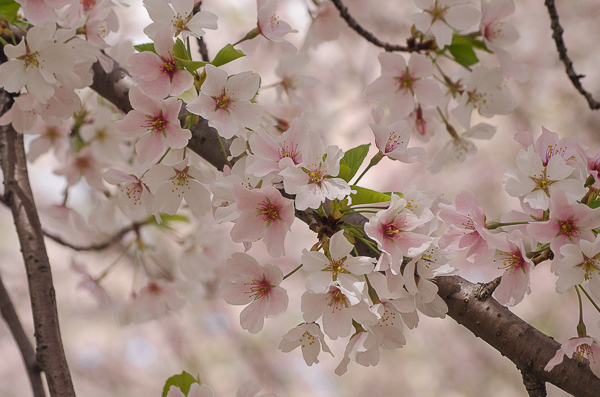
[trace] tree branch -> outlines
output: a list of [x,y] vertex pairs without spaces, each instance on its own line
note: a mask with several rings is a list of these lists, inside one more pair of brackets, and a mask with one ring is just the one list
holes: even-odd
[[20,351],[25,365],[32,389],[34,397],[46,397],[41,375],[41,368],[36,358],[35,352],[24,330],[16,312],[0,275],[0,311],[11,332]]
[[384,48],[387,52],[418,52],[422,50],[428,50],[433,49],[435,42],[434,38],[423,42],[418,42],[413,38],[407,39],[408,46],[404,46],[385,42],[379,39],[372,33],[364,28],[349,14],[348,9],[342,2],[341,0],[331,0],[339,11],[342,18],[346,21],[350,28],[351,28],[368,41],[378,47]]
[[551,28],[553,32],[552,36],[555,42],[560,59],[564,65],[567,74],[573,85],[586,99],[589,105],[590,109],[595,110],[600,109],[600,102],[599,102],[593,98],[592,94],[585,90],[579,80],[586,76],[582,75],[578,75],[573,68],[573,63],[567,54],[567,50],[562,35],[564,31],[559,22],[559,18],[554,0],[545,0],[545,4],[548,9],[548,11],[551,21]]
[[46,230],[43,230],[44,235],[57,243],[72,249],[76,251],[96,251],[103,250],[109,247],[109,246],[118,242],[122,239],[124,235],[131,231],[135,229],[136,225],[135,224],[123,228],[108,239],[102,243],[92,244],[85,246],[81,246],[72,244],[66,241],[59,236],[52,233]]
[[[449,307],[448,315],[470,330],[516,364],[518,368],[529,373],[541,382],[549,382],[571,394],[584,397],[595,397],[600,389],[600,379],[593,375],[588,365],[569,358],[549,372],[544,371],[544,367],[560,347],[560,344],[542,333],[512,313],[491,297],[481,302],[477,297],[477,286],[458,276],[437,277],[439,293]],[[192,128],[193,134],[214,134],[215,138],[212,144],[206,141],[199,145],[189,144],[190,148],[218,168],[222,169],[224,162],[222,155],[215,157],[214,153],[220,153],[215,130],[207,126],[207,120],[202,120],[202,126]],[[325,227],[330,233],[332,226],[329,220],[322,219],[311,209],[304,211],[296,211],[296,217],[306,222],[314,232],[324,232]],[[366,218],[358,214],[342,218],[344,221],[356,225],[364,225]],[[363,243],[358,240],[356,246],[359,254],[374,256],[374,253]],[[115,102],[122,102],[122,98],[115,98]],[[109,96],[104,98],[114,103]]]
[[[26,156],[22,136],[9,125],[0,127],[0,155],[1,165],[4,176],[5,199],[12,212],[28,277],[29,290],[34,322],[37,360],[46,376],[51,397],[74,397],[75,394],[65,355],[61,338],[52,275],[41,226],[28,177]],[[4,90],[0,90],[0,114],[4,114],[12,103],[11,98]]]

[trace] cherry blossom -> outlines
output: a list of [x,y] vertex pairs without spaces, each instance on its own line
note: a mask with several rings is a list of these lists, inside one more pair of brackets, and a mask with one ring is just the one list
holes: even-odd
[[460,250],[470,248],[466,256],[467,261],[476,264],[483,264],[492,259],[495,251],[490,246],[487,240],[490,234],[486,229],[485,220],[485,216],[481,207],[477,206],[476,199],[473,192],[465,190],[460,193],[456,198],[456,202],[455,206],[440,204],[440,211],[438,215],[448,227],[440,239],[439,244],[440,248],[447,251]]
[[351,360],[357,362],[357,363],[366,367],[373,365],[374,366],[378,364],[380,356],[379,348],[375,346],[367,347],[367,344],[369,333],[365,332],[358,332],[352,336],[345,350],[344,356],[338,367],[336,367],[335,372],[339,377],[347,372],[347,367]]
[[177,163],[172,165],[157,164],[147,171],[143,179],[155,194],[156,211],[164,212],[170,215],[175,214],[179,208],[181,203],[184,198],[193,213],[201,216],[206,214],[211,208],[210,192],[201,184],[212,182],[212,174],[208,173],[189,163],[189,157]]
[[506,269],[503,275],[499,286],[495,289],[494,294],[498,302],[509,307],[514,306],[522,301],[526,293],[530,294],[530,273],[534,268],[534,264],[527,256],[523,241],[523,236],[520,230],[515,230],[508,235],[504,233],[499,235],[490,235],[489,244],[498,250],[493,263],[498,263],[502,268]]
[[46,103],[53,95],[58,75],[74,73],[75,55],[69,46],[55,41],[56,26],[54,22],[45,22],[31,28],[27,33],[26,38],[16,46],[9,44],[3,47],[5,54],[10,60],[0,65],[0,86],[7,91],[17,93],[24,87],[41,103]]
[[[197,383],[193,383],[190,387],[188,392],[187,397],[214,397],[213,390],[208,386],[204,384],[201,385]],[[186,397],[179,387],[172,385],[170,387],[166,397]]]
[[423,13],[414,14],[410,17],[413,21],[417,29],[424,33],[430,30],[435,37],[437,45],[440,49],[445,46],[450,45],[452,41],[453,29],[460,30],[466,30],[478,23],[481,17],[481,12],[470,4],[463,4],[468,0],[415,0],[415,5],[420,9],[424,10]]
[[[416,161],[427,162],[425,149],[419,147],[407,148],[410,137],[410,133],[408,123],[403,120],[397,121],[388,126],[383,125],[383,122],[377,122],[380,117],[374,114],[375,122],[369,124],[375,136],[376,145],[380,152],[393,160],[397,160],[406,163],[411,163]],[[380,107],[373,110],[373,113],[377,112],[380,113],[384,110]]]
[[144,33],[154,39],[158,31],[165,25],[169,30],[172,37],[180,34],[184,42],[189,36],[202,37],[205,33],[204,29],[217,29],[217,21],[218,17],[213,13],[209,11],[200,11],[196,13],[193,12],[194,0],[171,0],[168,3],[160,0],[145,0],[144,4],[153,22],[144,29]]
[[295,218],[293,201],[283,197],[279,191],[272,186],[266,186],[259,189],[249,190],[239,185],[234,185],[233,194],[240,215],[231,231],[231,236],[234,242],[253,242],[262,238],[270,255],[274,257],[278,257],[285,254],[284,242],[287,234]]
[[147,51],[131,55],[129,59],[129,70],[132,76],[136,76],[141,80],[138,84],[139,88],[148,96],[156,98],[164,98],[168,96],[179,96],[193,86],[194,79],[191,73],[185,69],[178,67],[177,62],[172,53],[174,43],[170,31],[167,27],[163,27],[156,32],[154,39],[154,47],[157,52]]
[[172,311],[179,311],[187,302],[177,291],[174,283],[161,280],[155,280],[150,282],[138,292],[135,295],[133,300],[130,304],[120,308],[117,314],[119,321],[123,324],[127,324],[132,322],[137,324],[160,318],[161,317]]
[[200,115],[208,120],[209,125],[215,128],[222,137],[228,139],[240,133],[240,129],[249,128],[256,128],[260,124],[263,111],[262,106],[249,102],[256,95],[260,82],[259,74],[248,72],[244,72],[228,77],[225,71],[209,64],[205,66],[206,80],[202,85],[200,95],[186,106],[191,113]]
[[318,356],[322,348],[324,352],[333,354],[325,342],[323,333],[317,323],[302,323],[285,334],[278,347],[283,352],[290,352],[300,346],[304,360],[308,366],[312,366],[315,363],[319,363]]
[[229,304],[238,305],[250,304],[240,313],[240,323],[243,328],[254,334],[259,332],[263,327],[265,317],[277,317],[287,309],[288,301],[287,292],[279,286],[283,278],[283,273],[278,267],[269,264],[259,265],[257,261],[249,255],[241,253],[234,253],[228,261],[222,276],[222,280],[219,285],[219,293]]
[[66,165],[60,167],[53,172],[58,175],[64,175],[66,178],[69,186],[76,184],[80,180],[82,176],[85,178],[89,185],[98,189],[103,190],[104,186],[102,181],[101,170],[102,165],[98,159],[93,154],[90,148],[84,148],[78,153],[71,157]]
[[378,58],[381,65],[381,75],[365,89],[365,95],[367,99],[374,100],[387,103],[394,117],[401,118],[408,116],[415,108],[414,95],[422,105],[440,106],[444,96],[438,84],[434,81],[426,78],[433,74],[434,69],[431,60],[419,53],[412,53],[407,66],[403,56],[396,53],[385,52],[380,54]]
[[[550,197],[550,217],[549,221],[531,223],[527,226],[527,230],[531,236],[541,243],[550,243],[550,247],[557,259],[562,256],[560,249],[564,244],[577,244],[581,240],[594,241],[595,235],[591,230],[600,227],[600,209],[592,209],[585,205],[579,203],[571,204],[568,202],[565,191],[559,190]],[[552,265],[553,272],[556,267],[555,260]]]
[[600,299],[600,238],[596,237],[593,241],[580,240],[578,245],[572,244],[565,244],[560,248],[561,258],[555,259],[556,274],[560,277],[557,281],[556,290],[559,293],[563,293],[572,286],[578,285],[588,281],[589,291],[596,297]]
[[488,48],[492,49],[496,46],[503,46],[512,44],[519,39],[519,34],[514,26],[500,20],[514,13],[515,7],[513,0],[493,0],[491,1],[481,0],[481,8],[482,16],[480,26],[480,30],[482,37]]
[[56,11],[64,6],[69,2],[64,0],[20,0],[16,2],[22,6],[24,17],[33,25],[39,25],[45,22],[55,22],[57,18]]
[[286,192],[290,194],[296,194],[296,209],[303,210],[310,208],[318,208],[325,199],[334,199],[341,195],[349,195],[351,190],[347,182],[340,178],[333,177],[339,173],[339,163],[344,153],[336,146],[326,146],[316,131],[310,130],[307,134],[306,140],[302,150],[302,163],[297,167],[287,167],[279,173],[284,179],[284,187]]
[[263,36],[267,39],[280,45],[285,52],[292,53],[296,53],[297,50],[293,44],[282,37],[289,33],[296,33],[287,22],[280,20],[276,13],[276,9],[278,0],[257,0],[257,10],[258,28]]
[[191,136],[191,132],[186,129],[182,129],[178,117],[183,102],[173,97],[166,99],[154,99],[147,96],[137,87],[133,87],[129,92],[130,99],[133,109],[127,114],[123,120],[116,122],[117,129],[125,135],[131,137],[141,137],[135,146],[138,157],[138,161],[142,164],[149,164],[159,159],[165,152],[167,148],[178,149],[185,147]]
[[92,151],[97,158],[119,158],[121,155],[121,150],[119,144],[120,138],[117,133],[116,127],[112,118],[112,113],[108,108],[103,107],[96,109],[92,122],[81,127],[79,132],[83,140],[90,145]]
[[394,275],[400,275],[400,268],[405,256],[414,257],[423,253],[429,246],[433,240],[430,236],[413,232],[414,229],[425,224],[430,221],[434,216],[430,213],[420,218],[412,212],[406,208],[406,201],[395,194],[392,194],[390,205],[387,209],[380,211],[367,222],[364,227],[365,233],[371,238],[377,242],[378,248],[383,252],[375,269],[377,271],[387,270],[388,267]]
[[68,152],[70,148],[69,137],[72,125],[69,122],[61,123],[63,125],[54,125],[45,123],[39,118],[36,124],[26,133],[31,134],[40,135],[30,143],[27,158],[30,162],[34,162],[38,157],[52,149],[55,155],[62,163],[68,161]]
[[297,105],[305,108],[309,106],[310,102],[298,96],[296,91],[311,89],[320,82],[315,78],[310,76],[300,74],[301,70],[307,65],[310,59],[306,53],[302,53],[297,55],[287,55],[280,58],[280,62],[275,71],[276,75],[282,80],[276,86],[279,104],[283,104],[281,95],[285,92],[291,104]]
[[585,336],[584,337],[574,338],[563,344],[556,354],[548,363],[544,369],[546,371],[551,371],[555,366],[561,364],[565,355],[570,358],[575,358],[582,362],[584,357],[589,359],[590,368],[597,377],[600,377],[600,341],[594,337]]
[[110,169],[103,174],[104,179],[110,184],[119,186],[118,200],[119,206],[124,213],[134,219],[142,218],[154,212],[154,197],[150,191],[148,186],[138,177],[134,175],[125,173],[115,169]]
[[364,257],[355,257],[350,255],[353,246],[344,235],[344,231],[340,230],[333,235],[329,241],[328,256],[320,252],[314,251],[303,250],[301,260],[304,269],[311,272],[306,281],[307,290],[313,293],[326,293],[331,285],[337,281],[337,285],[344,291],[353,291],[355,295],[361,295],[364,284],[355,277],[372,272],[375,262],[374,258]]

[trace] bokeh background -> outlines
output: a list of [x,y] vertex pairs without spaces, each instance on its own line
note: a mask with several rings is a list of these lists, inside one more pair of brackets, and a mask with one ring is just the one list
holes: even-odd
[[[112,302],[101,306],[89,291],[79,286],[83,276],[73,270],[72,262],[82,265],[93,275],[99,275],[124,252],[121,244],[99,253],[78,253],[48,241],[64,343],[77,395],[86,397],[107,396],[140,397],[159,396],[166,378],[183,370],[199,376],[220,396],[233,396],[241,383],[254,378],[279,397],[394,396],[484,396],[497,397],[526,395],[518,369],[503,356],[450,319],[431,319],[421,315],[418,329],[406,331],[407,346],[399,350],[382,351],[379,366],[367,368],[351,363],[344,377],[332,373],[342,357],[347,339],[328,342],[335,356],[321,353],[319,364],[307,367],[298,350],[286,354],[276,350],[282,335],[301,321],[300,300],[304,278],[302,272],[283,283],[290,297],[288,312],[276,319],[267,319],[264,331],[252,336],[239,326],[240,307],[230,307],[217,295],[214,284],[207,284],[203,296],[192,299],[181,311],[144,324],[120,326],[115,317],[115,307],[127,301],[137,282],[127,260],[119,262],[102,282]],[[479,152],[461,165],[451,164],[433,176],[424,164],[408,165],[384,160],[362,180],[365,186],[386,191],[403,191],[412,186],[442,194],[451,201],[463,188],[474,191],[489,220],[497,220],[505,212],[518,208],[518,201],[502,191],[503,173],[515,166],[514,159],[521,146],[511,137],[523,129],[539,136],[542,125],[562,136],[579,136],[594,153],[600,144],[600,113],[591,111],[567,78],[551,37],[549,17],[541,0],[519,0],[516,13],[506,20],[518,28],[522,38],[509,49],[515,61],[526,65],[530,74],[525,82],[509,81],[517,105],[512,115],[483,120],[499,126],[495,137],[490,142],[477,142]],[[379,75],[378,50],[345,27],[338,41],[325,43],[309,51],[311,62],[304,72],[321,80],[320,86],[301,94],[313,103],[309,113],[311,124],[330,143],[345,149],[374,141],[369,126],[373,104],[363,99],[364,88]],[[513,312],[562,343],[575,335],[578,312],[574,290],[559,296],[554,290],[556,278],[549,271],[549,264],[542,264],[532,273],[531,293]],[[584,87],[600,96],[599,48],[600,28],[600,4],[593,0],[579,0],[576,5],[563,3],[558,6],[568,48],[577,72],[585,75]],[[34,338],[25,272],[9,211],[0,206],[0,271],[28,334]],[[350,10],[363,25],[384,40],[403,44],[411,26],[408,16],[417,11],[412,2],[347,0]],[[32,164],[30,175],[45,227],[78,244],[90,236],[69,232],[61,215],[52,212],[52,205],[60,204],[66,182],[52,173],[57,162],[48,154]],[[256,25],[256,0],[205,0],[202,7],[219,15],[219,30],[207,32],[205,39],[211,56],[225,44],[235,42]],[[0,397],[30,396],[30,389],[21,358],[6,325],[0,321]],[[264,86],[277,81],[274,71],[280,52],[263,39],[240,46],[249,56],[225,66],[230,73],[251,70],[260,73]],[[110,36],[108,41],[123,46],[148,42],[142,31],[150,20],[140,0],[130,0],[117,7],[121,24],[121,34]],[[286,273],[298,265],[302,249],[316,242],[308,228],[297,220],[286,246],[287,257],[270,259],[259,242],[249,252],[261,261],[279,265]],[[228,242],[229,225],[216,225],[206,218],[203,228],[216,237],[203,247],[207,263],[198,263],[199,269],[223,263],[233,251],[244,251],[241,245]],[[277,15],[299,31],[288,39],[301,48],[310,22],[306,0],[281,0]],[[146,238],[156,246],[156,261],[170,265],[178,260],[172,235],[150,230]],[[97,209],[84,181],[70,190],[69,204],[86,218]],[[461,275],[473,282],[488,281],[502,273],[502,269],[460,266]],[[599,338],[598,315],[585,304],[589,334]],[[261,93],[261,104],[274,113],[278,112],[272,88]],[[430,159],[448,140],[441,132],[426,148]],[[548,384],[548,396],[557,397],[567,394]]]

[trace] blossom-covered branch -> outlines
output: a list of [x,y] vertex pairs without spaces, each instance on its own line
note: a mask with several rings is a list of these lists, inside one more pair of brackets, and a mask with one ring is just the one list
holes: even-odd
[[600,102],[593,98],[592,94],[583,88],[580,79],[586,76],[580,75],[575,72],[572,61],[567,54],[567,49],[562,36],[564,31],[559,22],[559,18],[554,0],[545,0],[545,4],[548,9],[548,11],[551,21],[551,28],[553,32],[552,36],[556,44],[560,59],[564,65],[566,73],[574,86],[586,99],[591,109],[594,110],[600,109]]
[[[56,294],[53,284],[51,270],[40,221],[29,182],[23,136],[15,131],[11,125],[0,127],[0,157],[4,178],[5,198],[12,212],[28,276],[29,287],[35,330],[37,359],[46,377],[51,396],[75,396],[74,390],[61,339],[56,302]],[[8,93],[1,91],[2,115],[11,104]]]

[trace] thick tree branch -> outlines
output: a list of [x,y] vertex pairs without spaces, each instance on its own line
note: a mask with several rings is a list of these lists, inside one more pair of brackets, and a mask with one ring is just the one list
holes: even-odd
[[37,361],[35,352],[24,330],[16,312],[0,275],[0,312],[8,326],[15,340],[23,358],[32,389],[34,397],[46,397],[41,375],[41,367]]
[[581,78],[586,77],[583,75],[578,75],[573,68],[573,63],[567,54],[567,50],[562,35],[564,31],[559,22],[559,18],[554,0],[545,0],[545,4],[548,9],[548,11],[551,21],[551,28],[553,32],[552,36],[555,41],[560,60],[563,62],[567,74],[573,85],[586,99],[591,109],[594,110],[600,109],[600,102],[594,99],[591,93],[590,93],[584,89],[580,81]]
[[[30,296],[34,321],[37,360],[46,376],[51,397],[74,397],[75,394],[65,355],[61,338],[52,275],[41,226],[28,177],[27,164],[22,136],[9,125],[0,127],[0,158],[4,179],[5,199],[12,212],[27,272]],[[0,114],[4,114],[11,104],[10,96],[4,91],[0,89]]]
[[[438,277],[439,295],[444,299],[449,308],[448,315],[473,332],[475,336],[480,337],[517,365],[519,369],[528,373],[538,382],[549,382],[571,394],[583,397],[597,396],[597,392],[600,388],[600,379],[594,376],[588,365],[569,358],[549,372],[542,370],[560,347],[560,344],[542,333],[512,313],[491,297],[481,302],[477,297],[477,286],[457,276]],[[206,141],[199,145],[190,145],[189,147],[216,167],[222,169],[224,160],[219,148],[214,129],[209,128],[205,119],[202,126],[192,129],[194,136],[204,134],[214,134],[215,138],[212,144]],[[322,219],[312,210],[296,211],[296,216],[308,224],[311,229],[318,233],[331,233],[333,227],[330,221]],[[355,225],[364,225],[367,219],[360,215],[355,214],[342,219]],[[361,255],[374,255],[364,243],[357,241],[357,249]],[[121,102],[123,98],[104,97],[111,102]]]
[[405,46],[385,42],[379,39],[372,33],[364,28],[349,14],[348,9],[342,2],[341,0],[331,0],[339,11],[342,18],[346,21],[350,28],[351,28],[368,41],[378,47],[384,48],[387,52],[418,52],[422,50],[428,50],[433,49],[435,42],[436,41],[432,39],[422,42],[418,42],[413,38],[407,39],[407,45]]

